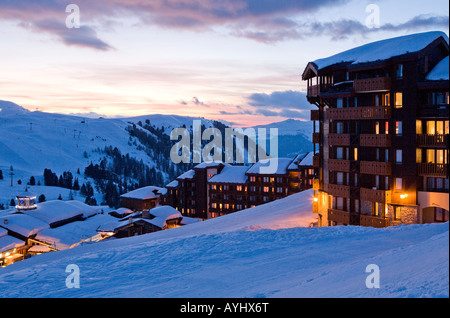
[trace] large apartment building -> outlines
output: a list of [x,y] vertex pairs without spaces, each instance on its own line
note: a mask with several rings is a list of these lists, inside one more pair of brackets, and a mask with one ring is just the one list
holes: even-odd
[[[312,153],[300,155],[293,159],[287,158],[273,158],[268,162],[258,162],[250,166],[234,166],[224,163],[201,163],[180,176],[175,180],[166,185],[167,191],[163,198],[163,204],[170,205],[186,216],[207,219],[224,215],[280,199],[297,192],[312,188],[312,180],[315,176],[315,171],[312,165]],[[269,165],[273,167],[276,159],[277,170],[269,173],[263,173],[261,168]]]
[[313,163],[318,170],[318,179],[314,181],[315,198],[314,209],[319,215],[320,225],[356,225],[382,227],[393,225],[448,221],[449,199],[448,152],[449,116],[449,73],[448,64],[449,46],[447,34],[440,32],[428,32],[389,39],[368,44],[325,58],[308,63],[301,77],[307,82],[307,97],[309,102],[317,106],[317,110],[311,110],[311,118],[314,122],[313,140],[315,152]]

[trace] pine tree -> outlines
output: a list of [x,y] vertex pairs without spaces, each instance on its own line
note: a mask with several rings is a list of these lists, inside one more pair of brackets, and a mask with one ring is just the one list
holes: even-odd
[[1,169],[0,172],[0,180],[3,180],[3,173]]
[[41,194],[38,198],[38,203],[41,203],[46,201],[46,198],[44,194]]
[[10,206],[15,206],[16,204],[14,199],[11,199],[10,204]]
[[61,194],[59,194],[58,199],[58,200],[62,200],[62,198]]
[[35,177],[33,176],[31,176],[29,181],[29,185],[34,186],[36,184],[35,179]]

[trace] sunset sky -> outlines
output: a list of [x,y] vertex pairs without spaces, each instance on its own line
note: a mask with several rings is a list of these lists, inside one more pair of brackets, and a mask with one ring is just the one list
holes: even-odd
[[[55,0],[0,0],[0,100],[12,101],[29,109],[63,113],[95,113],[108,116],[131,116],[149,114],[174,114],[219,119],[246,126],[268,123],[288,119],[309,119],[309,108],[304,98],[306,84],[301,81],[301,74],[307,63],[368,42],[412,33],[438,30],[448,33],[449,9],[447,0],[412,1],[400,0],[319,0],[315,1],[297,0],[101,0],[97,1],[77,0],[70,2]],[[66,28],[66,5],[75,3],[80,9],[80,28]],[[368,29],[365,24],[367,16],[366,6],[373,3],[380,7],[380,28]]]

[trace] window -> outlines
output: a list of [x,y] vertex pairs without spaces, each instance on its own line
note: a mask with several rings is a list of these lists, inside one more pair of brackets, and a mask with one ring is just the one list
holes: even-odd
[[274,183],[275,182],[275,178],[274,177],[270,177],[270,183]]
[[403,189],[403,179],[401,178],[395,178],[395,190],[398,191],[402,191]]
[[243,186],[239,185],[237,186],[236,187],[237,192],[238,191],[242,191],[242,187]]
[[256,182],[256,177],[255,176],[251,176],[250,179],[251,182]]
[[344,126],[343,122],[338,122],[336,125],[336,133],[340,134],[344,133]]
[[396,152],[396,164],[402,164],[402,151],[401,149],[397,149]]
[[283,188],[281,187],[277,187],[276,189],[277,193],[283,193]]
[[402,79],[403,77],[403,64],[399,64],[397,67],[396,74],[397,79]]
[[449,211],[446,210],[438,207],[437,207],[435,209],[434,207],[435,213],[435,222],[448,222],[449,220]]
[[416,163],[422,163],[422,149],[418,148],[416,150]]
[[267,183],[268,181],[269,183],[269,177],[263,177],[263,182]]
[[396,121],[396,135],[401,136],[402,134],[402,121]]
[[380,122],[376,121],[378,122],[375,122],[375,134],[380,134]]
[[395,95],[395,108],[402,108],[403,104],[403,98],[402,98],[403,96],[401,92],[396,92]]
[[339,185],[343,185],[343,183],[344,173],[340,172],[338,172],[336,176],[337,176],[337,184]]
[[337,147],[336,150],[336,159],[344,159],[343,156],[343,147]]
[[386,93],[388,94],[383,94],[383,106],[390,106],[390,93]]
[[264,186],[263,191],[267,193],[268,191],[269,193],[269,187],[265,187]]
[[401,207],[399,206],[393,206],[393,219],[398,221],[401,220]]
[[420,120],[416,120],[416,134],[422,134],[422,121]]
[[343,108],[343,99],[342,98],[338,98],[337,101],[337,108]]

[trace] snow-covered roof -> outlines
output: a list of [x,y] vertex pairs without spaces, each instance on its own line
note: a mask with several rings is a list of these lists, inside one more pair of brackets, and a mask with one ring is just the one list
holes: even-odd
[[77,221],[55,228],[51,228],[41,231],[36,235],[36,239],[52,244],[54,244],[54,247],[59,250],[67,249],[78,245],[83,239],[87,239],[98,234],[97,229],[103,224],[108,223],[116,219],[108,214],[99,214],[83,221]]
[[91,206],[84,203],[80,201],[75,200],[72,200],[68,201],[62,201],[68,204],[72,205],[82,210],[83,214],[84,217],[88,217],[92,216],[101,212],[102,208],[103,207],[97,206]]
[[89,209],[88,211],[88,206],[81,206],[82,202],[79,206],[77,203],[61,201],[62,200],[55,200],[53,201],[49,201],[38,204],[36,209],[27,211],[23,211],[24,214],[37,218],[49,224],[60,221],[69,219],[78,216],[84,216],[85,213],[89,213],[93,212]]
[[159,217],[165,220],[172,219],[174,219],[182,217],[181,213],[173,207],[166,205],[167,206],[162,206],[154,208],[149,211],[151,215],[155,216],[155,218]]
[[297,155],[292,161],[289,165],[287,169],[290,170],[297,170],[298,168],[298,166],[299,162],[308,154],[303,153],[298,155]]
[[9,235],[4,236],[0,237],[0,253],[2,253],[9,250],[20,247],[25,245],[25,242],[21,240],[16,238]]
[[132,191],[125,194],[121,195],[121,198],[127,198],[143,200],[155,199],[159,197],[158,193],[161,189],[160,187],[152,186],[149,186],[141,188]]
[[443,37],[448,43],[449,41],[448,37],[444,32],[436,31],[431,32],[418,33],[374,42],[357,47],[337,54],[326,58],[319,59],[313,62],[317,68],[319,70],[335,64],[345,63],[352,64],[356,64],[372,62],[383,60],[409,53],[417,52],[423,49],[440,37]]
[[194,167],[194,169],[198,169],[209,168],[217,167],[223,165],[228,165],[227,163],[219,162],[202,162]]
[[212,177],[208,182],[211,183],[232,183],[245,184],[248,180],[246,173],[249,168],[250,167],[244,166],[225,166],[220,173]]
[[449,80],[449,56],[447,56],[436,65],[429,73],[426,78],[426,80],[434,81],[441,80]]
[[186,225],[196,223],[202,222],[202,220],[195,218],[183,216],[183,217],[180,223],[182,225]]
[[298,165],[301,166],[312,166],[313,164],[314,153],[312,152],[308,152],[305,157],[300,161]]
[[25,237],[28,237],[41,231],[45,229],[49,228],[49,224],[40,219],[24,214],[13,214],[1,217],[0,218],[0,227],[2,227]]
[[247,172],[249,174],[259,174],[278,175],[282,175],[287,174],[287,169],[293,159],[287,158],[272,158],[270,159],[261,160],[250,167]]
[[166,188],[174,188],[178,187],[178,182],[177,180],[173,180],[173,181],[166,185]]
[[192,169],[184,173],[178,177],[177,176],[177,180],[191,179],[194,178],[195,174],[195,171]]

